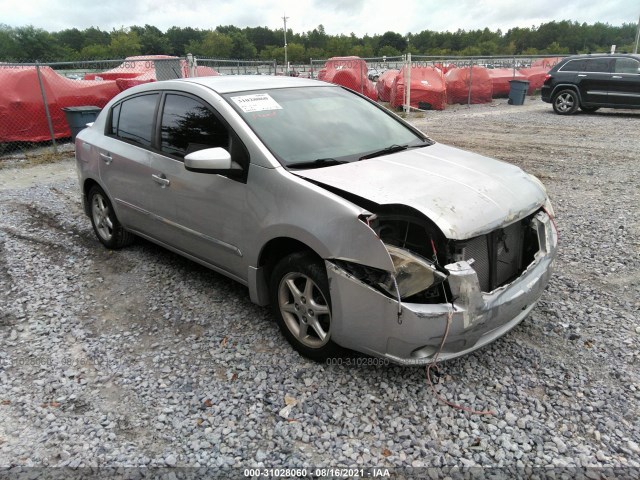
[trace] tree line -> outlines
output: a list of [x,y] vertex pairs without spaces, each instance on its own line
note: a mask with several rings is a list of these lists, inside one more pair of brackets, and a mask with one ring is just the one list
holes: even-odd
[[[310,58],[321,59],[336,56],[356,55],[363,58],[381,56],[398,56],[409,52],[415,55],[452,56],[565,54],[607,52],[614,43],[619,51],[632,51],[635,39],[636,25],[629,22],[617,27],[604,23],[586,24],[564,20],[545,23],[538,26],[512,28],[506,31],[485,29],[438,32],[429,30],[405,35],[390,31],[380,35],[328,35],[322,25],[301,34],[287,29],[287,54],[291,63],[308,63]],[[173,26],[164,32],[152,25],[134,26],[107,31],[92,27],[82,30],[74,28],[51,32],[31,26],[15,27],[0,24],[0,62],[100,60],[124,58],[128,56],[162,54],[181,56],[191,53],[201,58],[256,59],[284,61],[284,29],[271,29],[267,27],[253,27],[219,26],[212,30]]]

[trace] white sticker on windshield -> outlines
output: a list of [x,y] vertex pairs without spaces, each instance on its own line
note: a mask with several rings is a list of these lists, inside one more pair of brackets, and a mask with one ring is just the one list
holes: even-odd
[[277,103],[269,94],[265,93],[256,94],[232,97],[231,98],[242,110],[243,112],[248,113],[269,110],[275,110],[282,109],[282,106]]

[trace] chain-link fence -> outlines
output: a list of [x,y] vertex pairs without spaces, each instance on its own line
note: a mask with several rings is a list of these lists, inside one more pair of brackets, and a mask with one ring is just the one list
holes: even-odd
[[282,74],[282,67],[280,67],[280,72],[278,72],[278,67],[275,60],[259,61],[237,60],[230,60],[203,58],[198,57],[196,61],[196,69],[191,76],[224,75],[271,75]]
[[419,110],[444,109],[449,104],[488,103],[493,99],[509,96],[510,80],[520,80],[528,82],[528,93],[531,94],[540,89],[549,70],[563,58],[562,56],[495,56],[477,57],[413,56],[409,54],[399,57],[360,58],[356,57],[335,57],[323,60],[311,59],[310,64],[312,77],[341,85],[369,96],[367,80],[375,83],[375,99],[389,103],[392,108],[415,109]]
[[69,112],[83,107],[83,112],[93,111],[95,116],[111,98],[127,88],[144,83],[180,78],[219,75],[255,74],[266,75],[282,74],[275,61],[249,61],[210,59],[197,59],[190,55],[185,58],[165,56],[143,56],[112,60],[42,63],[0,63],[0,158],[21,160],[45,154],[73,151],[72,136],[74,128],[69,126],[67,119]]
[[290,75],[322,80],[343,85],[373,99],[388,103],[393,108],[428,110],[441,109],[452,103],[480,103],[509,94],[509,80],[520,79],[528,81],[530,94],[541,86],[547,71],[563,57],[558,56],[518,57],[446,57],[410,56],[364,58],[354,57],[336,57],[326,60],[312,60],[306,65],[290,65],[288,70],[274,60],[257,61],[199,58],[190,55],[185,58],[162,56],[146,56],[112,60],[47,63],[0,63],[0,158],[25,158],[29,156],[73,150],[65,109],[89,106],[98,111],[116,94],[134,85],[177,78],[216,75]]

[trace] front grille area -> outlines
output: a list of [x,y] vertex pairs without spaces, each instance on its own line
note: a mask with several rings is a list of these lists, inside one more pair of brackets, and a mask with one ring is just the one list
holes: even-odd
[[476,237],[468,240],[456,242],[454,255],[456,260],[469,260],[473,259],[472,268],[476,271],[482,292],[490,292],[501,286],[506,284],[518,277],[534,259],[534,255],[539,249],[536,233],[533,228],[531,221],[533,215],[505,227],[498,229],[488,234]]

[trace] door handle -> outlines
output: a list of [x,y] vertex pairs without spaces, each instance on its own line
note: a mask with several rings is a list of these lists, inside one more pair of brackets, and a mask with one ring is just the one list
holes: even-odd
[[576,76],[581,77],[585,77],[588,75],[584,74],[579,74]]
[[157,175],[152,173],[152,177],[155,182],[159,184],[164,188],[170,185],[170,180],[165,177],[164,174]]
[[100,153],[100,156],[103,161],[108,165],[112,162],[112,158],[109,153]]
[[614,79],[620,79],[624,78],[621,76],[615,75],[611,77]]

